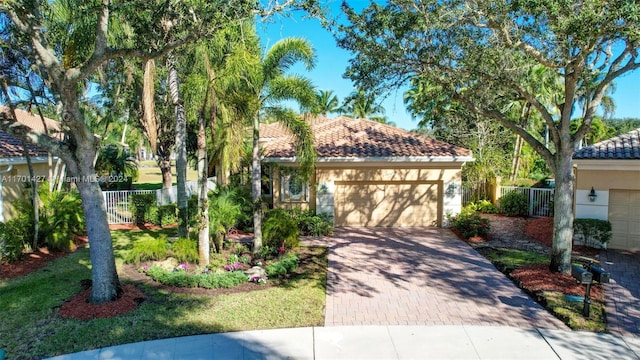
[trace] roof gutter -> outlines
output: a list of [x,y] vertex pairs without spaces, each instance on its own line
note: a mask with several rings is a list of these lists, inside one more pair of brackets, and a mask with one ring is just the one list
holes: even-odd
[[[27,164],[26,158],[22,157],[12,157],[10,158],[0,158],[0,165],[20,165]],[[44,163],[48,162],[48,158],[46,157],[31,157],[31,161],[34,163]]]
[[[319,157],[317,160],[318,163],[380,163],[384,162],[389,163],[421,163],[430,162],[435,163],[454,162],[458,163],[471,162],[476,160],[471,156],[464,156],[456,157],[452,156],[426,157],[414,157],[408,156],[410,157]],[[298,162],[296,157],[269,157],[262,160],[265,162],[290,163]]]

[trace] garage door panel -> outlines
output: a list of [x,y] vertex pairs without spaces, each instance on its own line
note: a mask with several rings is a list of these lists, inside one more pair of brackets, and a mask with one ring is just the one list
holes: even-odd
[[437,225],[438,211],[437,195],[438,185],[434,183],[358,183],[337,185],[335,201],[336,211],[335,223],[339,226],[395,226],[404,227]]
[[609,197],[610,200],[608,217],[612,227],[612,238],[609,247],[615,249],[640,250],[640,191],[634,190],[610,190]]

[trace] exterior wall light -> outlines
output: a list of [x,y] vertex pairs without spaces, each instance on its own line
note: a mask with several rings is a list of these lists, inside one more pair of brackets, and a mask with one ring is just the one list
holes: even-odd
[[597,195],[593,187],[592,187],[588,195],[590,202],[594,202],[596,200],[597,196]]

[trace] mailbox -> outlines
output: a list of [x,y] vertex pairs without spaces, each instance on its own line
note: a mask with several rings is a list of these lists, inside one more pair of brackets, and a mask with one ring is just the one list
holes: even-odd
[[593,280],[598,282],[601,283],[609,283],[610,281],[610,273],[600,267],[595,265],[591,265],[589,269],[589,270],[593,276]]
[[593,279],[593,275],[591,272],[584,268],[573,264],[572,269],[572,276],[581,284],[591,284],[591,283]]

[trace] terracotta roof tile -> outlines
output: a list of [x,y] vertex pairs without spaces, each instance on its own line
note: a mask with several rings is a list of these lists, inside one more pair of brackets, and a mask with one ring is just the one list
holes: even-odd
[[[459,147],[388,125],[379,123],[365,119],[354,119],[344,116],[340,116],[332,119],[321,117],[313,118],[310,122],[315,138],[315,142],[319,158],[362,158],[385,157],[472,157],[470,150]],[[295,157],[294,138],[278,123],[261,125],[261,138],[264,142],[264,149],[265,157],[280,158]]]
[[[16,115],[18,122],[29,127],[34,130],[43,133],[45,129],[41,119],[39,115],[20,109],[16,109]],[[49,133],[57,133],[61,131],[60,123],[56,121],[49,118],[45,117],[45,122],[47,129]],[[9,114],[9,108],[5,106],[0,106],[0,113],[4,113]]]
[[[18,138],[1,131],[0,132],[0,158],[19,158],[23,157],[23,152],[22,141]],[[38,132],[44,132],[45,128],[40,117],[24,110],[16,109],[16,115],[18,122],[33,129]],[[45,123],[50,134],[61,134],[60,124],[52,119],[45,118]],[[30,155],[36,157],[47,156],[47,151],[33,144],[27,144]],[[0,106],[0,113],[7,116],[9,113],[9,108],[5,106]]]
[[[22,143],[21,140],[4,132],[0,131],[0,158],[20,158],[24,156]],[[47,152],[39,147],[35,145],[31,144],[27,144],[27,148],[29,152],[32,157],[47,157]]]
[[595,144],[581,149],[575,152],[573,156],[574,159],[615,159],[619,160],[636,159],[640,159],[640,127],[630,132]]

